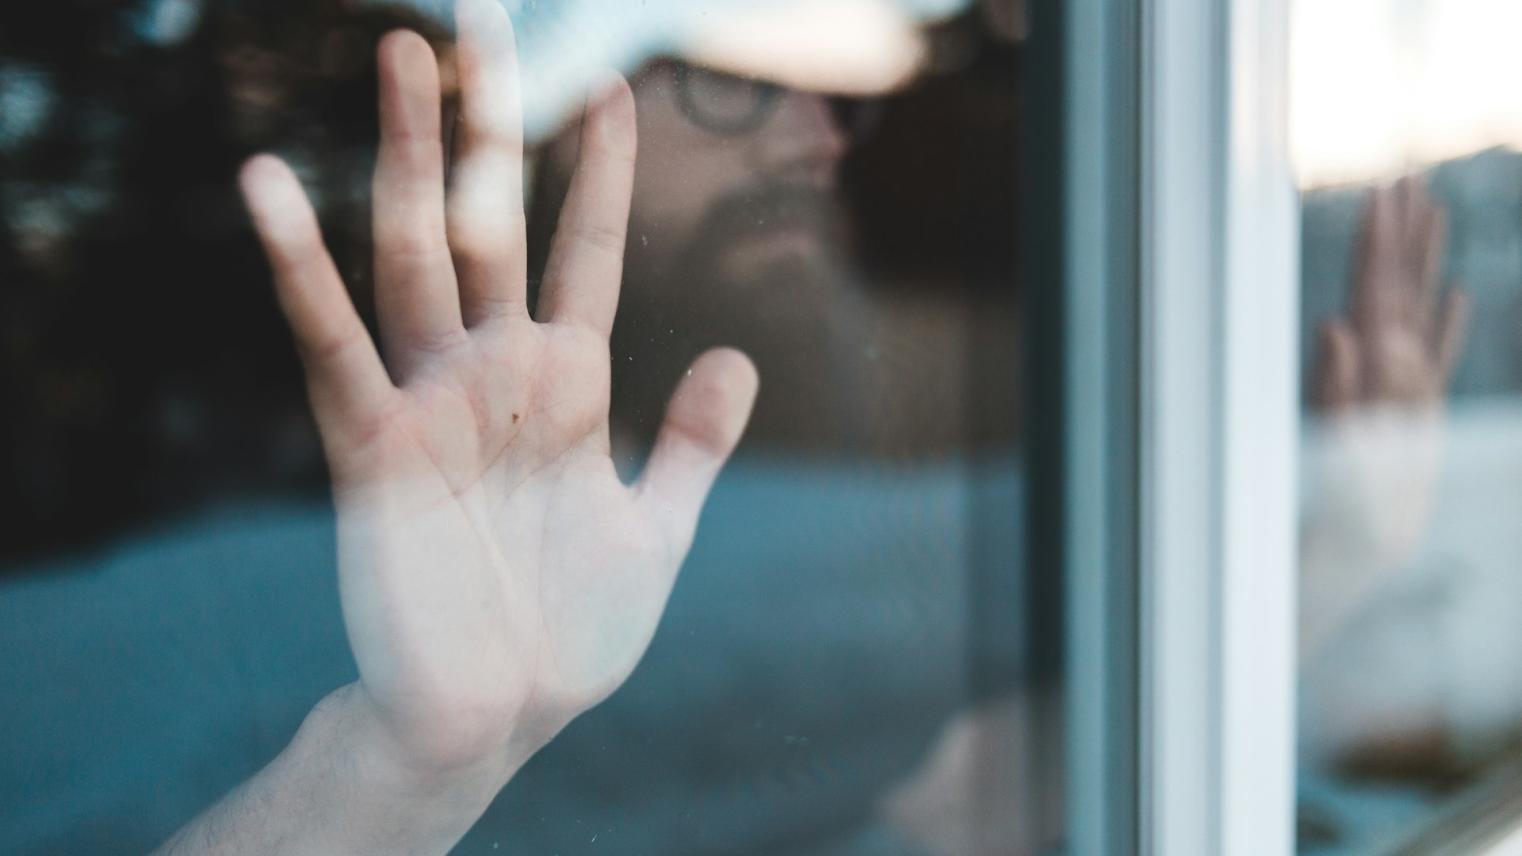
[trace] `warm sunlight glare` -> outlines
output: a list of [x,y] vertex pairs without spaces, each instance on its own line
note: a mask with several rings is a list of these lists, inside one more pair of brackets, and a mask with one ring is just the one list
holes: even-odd
[[1506,0],[1300,0],[1294,11],[1292,54],[1292,143],[1301,184],[1308,187],[1371,180],[1500,145],[1522,147],[1522,57],[1516,34],[1522,31],[1522,4]]

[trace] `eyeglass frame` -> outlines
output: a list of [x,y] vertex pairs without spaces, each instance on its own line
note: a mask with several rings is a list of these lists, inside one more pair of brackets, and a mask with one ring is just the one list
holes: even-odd
[[[790,90],[785,86],[760,79],[707,68],[668,56],[659,62],[671,70],[674,83],[675,97],[679,110],[685,118],[699,128],[722,137],[740,137],[755,131],[764,125]],[[745,83],[756,91],[755,106],[741,119],[729,121],[717,118],[704,110],[692,87],[692,77],[694,73],[722,76]],[[835,118],[851,139],[859,142],[875,131],[882,109],[874,102],[832,98]]]
[[[677,103],[684,117],[699,127],[720,136],[733,137],[742,136],[760,128],[775,111],[786,91],[779,85],[758,79],[700,67],[681,60],[671,59],[670,63],[673,75]],[[705,111],[693,89],[692,78],[695,73],[723,76],[744,83],[753,89],[755,103],[749,113],[737,120],[727,121]]]

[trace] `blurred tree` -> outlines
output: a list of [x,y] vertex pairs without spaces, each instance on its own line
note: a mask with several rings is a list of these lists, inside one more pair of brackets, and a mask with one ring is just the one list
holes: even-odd
[[[391,12],[347,12],[343,0],[199,3],[195,0],[68,1],[8,4],[0,12],[0,378],[0,562],[82,547],[112,531],[220,496],[322,488],[323,469],[305,411],[297,365],[232,183],[238,164],[253,151],[274,146],[309,167],[335,249],[346,261],[366,258],[364,202],[375,122],[371,54],[378,35],[396,24],[420,25]],[[350,271],[364,281],[362,262]]]

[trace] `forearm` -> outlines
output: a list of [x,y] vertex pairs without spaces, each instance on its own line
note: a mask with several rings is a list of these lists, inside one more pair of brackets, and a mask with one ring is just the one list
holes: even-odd
[[358,686],[350,684],[325,698],[308,716],[289,746],[267,767],[175,835],[158,851],[161,856],[192,854],[444,854],[464,835],[523,761],[492,757],[465,769],[424,771],[402,760]]

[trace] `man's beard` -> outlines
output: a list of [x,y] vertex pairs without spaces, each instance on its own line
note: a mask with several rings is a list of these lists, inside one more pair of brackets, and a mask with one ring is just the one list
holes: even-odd
[[[842,206],[834,191],[787,182],[757,183],[721,197],[709,206],[691,234],[675,246],[652,240],[647,254],[644,240],[634,240],[625,291],[631,321],[653,302],[663,303],[658,314],[668,318],[681,318],[694,335],[704,327],[730,343],[765,350],[771,338],[790,339],[802,334],[850,282],[846,264],[850,234]],[[770,253],[765,252],[768,240],[791,233],[810,237],[805,247]]]
[[725,196],[713,203],[702,218],[699,229],[686,243],[679,266],[691,274],[711,276],[716,283],[744,290],[749,283],[780,278],[764,264],[751,269],[736,269],[735,258],[749,246],[792,232],[812,236],[816,250],[807,257],[795,254],[770,261],[788,268],[784,273],[804,278],[799,287],[822,287],[831,283],[824,282],[846,254],[847,233],[842,206],[833,191],[779,182],[753,186]]
[[[636,225],[631,234],[627,269],[613,341],[615,418],[624,429],[640,434],[653,430],[674,383],[694,357],[714,346],[735,346],[753,357],[763,375],[763,388],[773,385],[804,393],[791,378],[812,376],[821,383],[830,370],[827,352],[842,336],[841,315],[858,287],[849,272],[849,231],[842,206],[833,191],[769,181],[725,196],[709,206],[696,229],[677,246],[663,241],[659,224]],[[754,252],[774,231],[796,230],[815,237],[808,249],[762,254]]]

